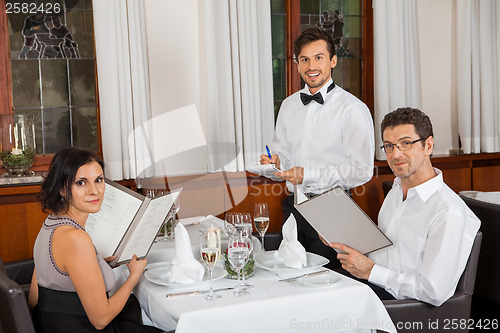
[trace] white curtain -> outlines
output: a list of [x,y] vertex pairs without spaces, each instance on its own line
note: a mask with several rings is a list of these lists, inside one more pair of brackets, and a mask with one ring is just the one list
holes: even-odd
[[258,158],[265,150],[265,145],[271,142],[274,128],[271,25],[269,0],[200,0],[200,39],[203,56],[201,63],[201,101],[206,105],[208,126],[207,137],[209,152],[209,171],[223,170],[228,171],[244,171],[245,164],[258,162]]
[[457,95],[459,135],[464,153],[496,152],[500,151],[500,67],[499,63],[500,51],[500,2],[493,0],[456,0],[456,18],[457,32],[456,49]]
[[116,180],[151,176],[154,172],[151,142],[151,131],[150,127],[151,111],[149,93],[149,85],[145,21],[143,0],[110,0],[102,1],[94,0],[93,5],[97,66],[98,76],[102,142],[104,159],[106,164],[106,177]]
[[375,104],[374,117],[376,148],[376,158],[385,160],[385,154],[379,148],[382,144],[380,129],[380,123],[386,114],[398,108],[407,106],[419,108],[421,103],[419,54],[418,45],[416,6],[416,0],[373,0],[374,32],[374,100]]

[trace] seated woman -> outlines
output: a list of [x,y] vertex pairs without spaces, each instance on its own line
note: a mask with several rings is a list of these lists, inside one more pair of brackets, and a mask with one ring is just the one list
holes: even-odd
[[29,299],[30,308],[33,308],[33,319],[37,332],[116,332],[158,332],[156,328],[144,326],[127,321],[119,321],[114,319],[123,309],[133,289],[137,283],[146,265],[146,260],[138,260],[136,256],[127,264],[130,273],[127,279],[114,295],[108,298],[107,292],[113,288],[115,281],[114,272],[105,260],[96,253],[92,240],[85,230],[85,226],[88,215],[99,211],[103,200],[105,188],[103,161],[92,152],[75,148],[66,148],[59,151],[52,160],[49,172],[41,187],[40,200],[44,212],[51,213],[45,221],[37,237],[34,248],[35,270],[33,274]]

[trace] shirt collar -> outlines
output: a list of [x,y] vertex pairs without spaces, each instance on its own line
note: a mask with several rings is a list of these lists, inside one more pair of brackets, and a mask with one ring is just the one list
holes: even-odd
[[[327,91],[328,87],[333,83],[333,81],[331,77],[327,82],[327,83],[322,86],[318,92],[320,92],[323,97],[323,98],[327,95]],[[305,84],[304,91],[304,92],[310,95],[312,95],[310,91],[308,86],[306,85]]]
[[[433,168],[436,173],[436,176],[421,184],[417,186],[413,187],[408,190],[407,198],[411,197],[415,195],[418,195],[424,203],[438,190],[441,188],[444,183],[442,174],[441,170],[437,169],[438,168]],[[394,186],[398,185],[401,189],[401,178],[397,177],[394,182]]]

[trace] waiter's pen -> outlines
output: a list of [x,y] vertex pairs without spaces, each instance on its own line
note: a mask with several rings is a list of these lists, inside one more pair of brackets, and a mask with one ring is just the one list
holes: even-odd
[[268,156],[271,160],[272,156],[268,146],[266,144],[266,148]]

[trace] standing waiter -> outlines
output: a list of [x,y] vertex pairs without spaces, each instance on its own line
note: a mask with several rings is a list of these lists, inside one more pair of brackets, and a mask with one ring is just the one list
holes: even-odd
[[[334,83],[330,75],[337,62],[332,36],[317,28],[311,28],[304,31],[294,42],[294,58],[299,72],[306,85],[303,89],[290,96],[283,101],[277,120],[272,147],[272,156],[261,155],[261,164],[273,163],[282,171],[274,174],[277,179],[286,180],[288,189],[293,193],[293,186],[298,185],[299,189],[309,197],[319,194],[338,185],[347,190],[368,182],[373,174],[374,148],[374,135],[373,122],[368,108],[363,102]],[[286,198],[282,204],[285,221],[292,212],[297,220],[298,239],[307,251],[321,255],[329,259],[332,267],[339,266],[335,251],[323,243],[316,232],[294,207],[294,199],[292,194]]]

